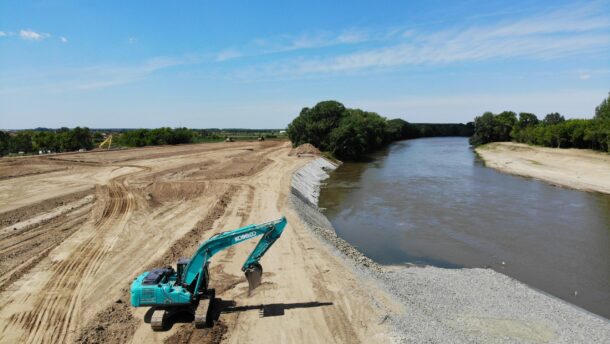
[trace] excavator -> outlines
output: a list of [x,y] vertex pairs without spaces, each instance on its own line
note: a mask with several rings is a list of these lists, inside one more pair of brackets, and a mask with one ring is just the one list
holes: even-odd
[[260,284],[263,270],[259,260],[281,235],[288,221],[283,217],[277,220],[261,224],[252,224],[235,230],[219,233],[204,242],[190,259],[178,259],[175,271],[173,267],[157,268],[143,273],[136,277],[131,286],[131,304],[135,307],[153,307],[153,312],[150,323],[153,331],[159,331],[165,329],[165,321],[169,314],[187,311],[194,314],[195,327],[201,328],[213,325],[212,312],[213,302],[215,295],[215,290],[209,287],[210,275],[208,267],[211,259],[215,254],[230,247],[258,236],[263,236],[243,264],[242,269],[248,282],[250,292]]
[[107,137],[104,141],[100,143],[98,148],[101,149],[102,149],[104,145],[107,145],[107,150],[110,150],[112,142],[112,138],[113,138],[112,134],[111,134],[107,136]]

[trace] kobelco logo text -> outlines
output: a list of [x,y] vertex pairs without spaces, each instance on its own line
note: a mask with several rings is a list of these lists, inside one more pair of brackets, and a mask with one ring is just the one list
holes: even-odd
[[240,241],[248,239],[253,237],[256,236],[256,232],[254,231],[252,232],[246,233],[235,237],[235,241]]

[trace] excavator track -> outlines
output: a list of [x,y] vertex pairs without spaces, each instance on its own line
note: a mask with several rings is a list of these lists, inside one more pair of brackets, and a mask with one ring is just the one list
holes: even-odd
[[159,309],[154,311],[151,320],[150,325],[151,323],[151,328],[155,331],[162,331],[164,328],[164,322],[166,314],[166,310],[164,310]]
[[209,289],[208,294],[201,298],[197,307],[195,311],[195,328],[205,328],[213,323],[212,315],[212,311],[213,303],[215,297],[215,293],[214,289]]

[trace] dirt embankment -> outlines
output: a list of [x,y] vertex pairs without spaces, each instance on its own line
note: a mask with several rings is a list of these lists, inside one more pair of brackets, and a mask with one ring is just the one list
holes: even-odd
[[[76,342],[83,343],[100,343],[104,342],[123,343],[131,340],[140,323],[139,319],[134,317],[130,308],[129,280],[125,285],[122,297],[98,313],[82,330]],[[149,264],[144,270],[171,265],[180,258],[191,255],[197,249],[200,238],[204,236],[205,232],[210,230],[215,222],[223,215],[230,200],[235,191],[234,187],[229,189],[221,195],[205,218],[201,220],[185,235],[174,243],[170,248],[166,250],[162,257]],[[218,339],[218,341],[208,340],[203,342],[219,342],[227,328],[223,323],[211,330],[207,329],[201,331],[201,338]],[[173,336],[184,337],[180,332]],[[183,339],[176,342],[185,342]]]
[[610,154],[580,149],[561,149],[540,147],[508,142],[499,142],[481,146],[475,149],[487,166],[494,168],[507,173],[539,179],[560,186],[586,191],[592,191],[610,194]]
[[[280,142],[237,142],[231,143],[160,147],[56,156],[52,159],[36,157],[0,161],[0,251],[2,275],[0,282],[0,342],[54,343],[59,342],[162,343],[185,342],[344,342],[387,342],[388,332],[381,309],[369,300],[384,300],[384,293],[371,292],[338,257],[330,253],[287,206],[292,173],[312,158],[288,156],[290,145]],[[219,232],[278,218],[286,214],[289,223],[282,237],[263,259],[263,284],[250,294],[240,268],[255,243],[246,243],[219,253],[213,258],[211,286],[217,290],[216,326],[211,330],[195,330],[189,317],[172,317],[167,331],[153,332],[149,326],[149,309],[130,307],[128,295],[129,285],[135,276],[153,266],[172,264],[180,257],[187,257],[206,239]]]

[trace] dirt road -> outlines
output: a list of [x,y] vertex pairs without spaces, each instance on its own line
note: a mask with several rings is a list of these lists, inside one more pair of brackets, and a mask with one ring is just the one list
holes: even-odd
[[499,142],[485,145],[477,148],[477,153],[484,159],[487,166],[509,173],[543,180],[558,185],[585,191],[593,191],[610,194],[610,154],[580,149],[564,149],[548,148],[508,142]]
[[[312,159],[288,156],[289,144],[276,142],[241,142],[163,147],[0,160],[0,342],[56,343],[61,342],[229,342],[233,343],[284,342],[388,342],[388,330],[382,323],[383,315],[373,304],[389,303],[387,296],[362,282],[338,257],[327,250],[286,205],[292,172]],[[263,259],[263,284],[250,295],[240,267],[255,242],[232,248],[216,256],[211,266],[213,286],[217,292],[217,322],[213,329],[195,330],[187,315],[171,318],[171,328],[164,332],[151,332],[149,310],[130,308],[128,290],[132,279],[147,268],[172,264],[180,257],[189,257],[202,241],[218,232],[277,218],[286,214],[289,223],[282,237]]]

